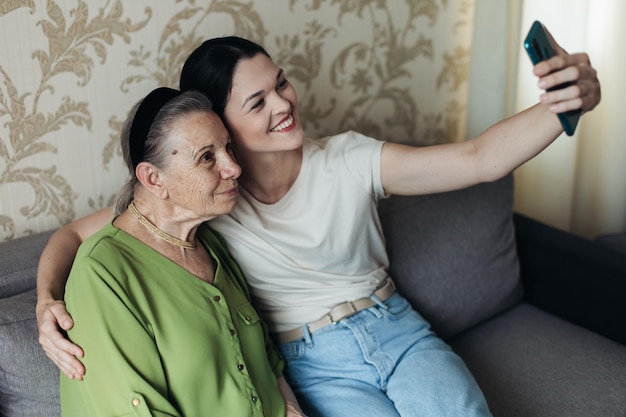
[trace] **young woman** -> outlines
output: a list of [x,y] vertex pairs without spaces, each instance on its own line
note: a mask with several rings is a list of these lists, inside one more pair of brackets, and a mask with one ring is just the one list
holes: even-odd
[[241,171],[232,154],[229,135],[205,95],[197,91],[180,92],[169,88],[158,88],[147,95],[131,114],[124,127],[120,142],[131,175],[119,198],[120,214],[81,245],[67,282],[65,299],[76,323],[69,332],[70,338],[85,348],[84,362],[89,370],[83,381],[61,378],[61,404],[63,417],[81,417],[89,415],[184,416],[206,415],[301,416],[296,400],[282,376],[283,361],[251,304],[248,288],[241,272],[221,238],[204,223],[231,210],[238,196],[237,179]]
[[[238,261],[287,362],[286,375],[304,410],[310,416],[479,416],[490,415],[485,399],[460,358],[430,330],[428,325],[394,289],[387,272],[388,262],[376,210],[377,200],[391,194],[418,194],[452,190],[502,177],[547,147],[562,131],[555,113],[576,108],[592,110],[600,100],[600,86],[586,54],[569,55],[559,48],[559,56],[535,66],[542,89],[572,81],[574,86],[542,95],[542,103],[493,126],[479,136],[466,142],[421,148],[385,143],[351,132],[316,140],[306,138],[299,120],[296,91],[262,47],[244,39],[231,37],[208,40],[188,58],[181,75],[181,90],[195,88],[207,93],[232,137],[234,151],[242,168],[240,196],[231,214],[211,220],[210,225],[224,236],[231,251]],[[61,302],[66,272],[77,244],[112,215],[107,209],[60,229],[45,249],[40,263],[38,313],[42,343],[48,354],[68,376],[81,377],[85,370],[77,358],[83,351],[63,338],[57,328],[70,328],[72,323]]]

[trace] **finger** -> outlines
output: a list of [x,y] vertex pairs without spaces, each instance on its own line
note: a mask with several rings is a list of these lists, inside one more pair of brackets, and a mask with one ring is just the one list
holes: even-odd
[[601,98],[601,89],[596,69],[591,66],[589,56],[585,53],[577,53],[569,55],[563,55],[554,57],[535,66],[534,70],[535,74],[543,74],[538,81],[539,87],[545,90],[552,90],[541,95],[540,101],[550,105],[551,111],[559,113],[580,108],[584,111],[589,111],[597,106]]
[[570,67],[584,67],[592,70],[592,68],[588,54],[584,53],[576,53],[574,54],[568,54],[558,55],[546,60],[540,62],[533,67],[533,72],[537,77],[542,77]]
[[538,86],[543,89],[548,89],[557,88],[565,84],[575,84],[588,83],[594,85],[599,82],[597,78],[597,73],[594,68],[585,64],[566,67],[562,70],[555,72],[540,78],[538,81]]
[[59,367],[60,371],[64,374],[71,380],[83,380],[84,374],[85,373],[74,368],[67,364],[60,362],[59,363],[55,362],[55,364]]
[[44,352],[45,352],[47,357],[70,379],[75,379],[76,375],[75,369],[62,360],[62,358],[57,355],[55,351],[47,350],[49,349],[44,348]]
[[39,328],[39,343],[45,348],[51,350],[63,350],[75,356],[81,357],[83,356],[83,352],[81,348],[67,340],[57,325],[56,321],[45,319]]
[[543,77],[558,71],[562,70],[570,65],[576,65],[580,63],[580,58],[574,58],[570,55],[556,55],[551,58],[547,59],[536,64],[533,68],[533,73],[539,77]]
[[540,78],[538,81],[539,88],[546,90],[558,87],[569,83],[573,83],[581,79],[581,74],[584,70],[578,67],[571,66],[564,69],[550,74]]
[[576,99],[561,101],[550,105],[549,109],[554,113],[561,113],[566,112],[572,110],[577,110],[582,109],[583,105],[583,100],[580,98],[576,98]]
[[540,101],[550,105],[550,110],[557,113],[578,109],[582,108],[584,103],[583,97],[581,94],[583,83],[579,84],[574,84],[569,86],[569,87],[551,91],[545,93],[540,96]]
[[576,109],[581,109],[584,111],[591,111],[600,102],[601,96],[599,81],[596,80],[586,81],[579,81],[567,87],[546,92],[540,96],[541,103],[550,104],[550,110],[558,113]]
[[59,325],[63,330],[69,330],[73,325],[73,320],[66,310],[65,303],[59,300],[57,300],[37,307],[37,318],[38,324],[41,328],[42,323],[52,321]]
[[60,328],[61,328],[66,331],[70,330],[73,326],[74,324],[73,320],[69,314],[65,313],[60,313],[56,316],[56,320]]
[[72,356],[73,357],[83,357],[84,353],[82,349],[78,346],[67,339],[63,337],[54,337],[51,341],[55,349],[62,352]]
[[81,370],[83,364],[76,358],[83,357],[83,352],[81,348],[67,340],[63,338],[54,338],[52,339],[45,336],[40,336],[40,343],[48,355],[56,362],[68,363]]
[[[38,328],[39,334],[39,341],[42,346],[50,350],[58,349],[63,350],[73,355],[82,357],[83,353],[81,348],[67,340],[59,327],[58,320],[60,316],[65,326],[70,328],[73,326],[73,322],[67,313],[63,304],[52,306],[49,310],[44,313]],[[68,321],[70,322],[68,326]]]
[[51,349],[46,347],[44,349],[46,354],[55,364],[58,367],[70,378],[82,379],[85,372],[85,367],[76,357],[65,350],[60,350],[56,348]]
[[49,311],[54,317],[56,321],[62,329],[67,330],[71,329],[74,323],[71,317],[67,311],[64,303],[60,302],[51,305]]

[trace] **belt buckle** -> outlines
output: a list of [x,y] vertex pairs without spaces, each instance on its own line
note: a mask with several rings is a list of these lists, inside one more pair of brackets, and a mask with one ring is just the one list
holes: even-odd
[[[333,308],[327,315],[329,318],[332,324],[335,324],[344,318],[348,317],[358,312],[357,308],[356,307],[352,301],[348,301],[348,302],[343,303]],[[333,317],[333,310],[337,309],[338,308],[343,308],[344,306],[348,306],[350,310],[349,312],[341,314],[341,316],[336,318]]]

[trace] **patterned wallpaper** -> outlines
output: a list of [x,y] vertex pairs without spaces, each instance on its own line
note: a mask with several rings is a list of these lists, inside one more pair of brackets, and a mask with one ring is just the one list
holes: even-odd
[[111,204],[126,175],[117,141],[122,123],[133,104],[158,84],[177,88],[180,68],[188,54],[206,38],[235,34],[262,43],[278,64],[282,66],[298,91],[302,118],[307,134],[314,137],[351,129],[385,140],[429,144],[465,139],[467,85],[474,5],[474,0],[279,0],[250,2],[230,0],[106,0],[96,1],[66,0],[1,0],[0,5],[0,241],[55,228],[78,217]]

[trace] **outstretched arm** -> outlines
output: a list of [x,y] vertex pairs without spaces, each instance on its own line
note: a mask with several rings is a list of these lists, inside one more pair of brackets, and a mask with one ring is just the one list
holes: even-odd
[[44,249],[40,258],[37,275],[37,303],[36,310],[39,332],[39,341],[47,355],[70,379],[76,378],[81,380],[85,371],[84,367],[77,357],[83,357],[83,350],[65,338],[62,332],[71,329],[74,322],[67,312],[63,302],[64,288],[78,248],[82,242],[113,218],[113,208],[111,207],[99,211],[64,226],[55,232]]
[[464,142],[419,148],[390,143],[385,143],[382,154],[382,180],[385,191],[390,194],[413,195],[448,191],[498,179],[509,173],[539,153],[563,132],[555,113],[581,108],[585,112],[593,109],[600,101],[601,95],[600,86],[595,69],[591,65],[586,53],[568,54],[555,43],[558,55],[533,67],[533,73],[539,77],[538,84],[540,88],[546,89],[572,81],[570,87],[541,94],[539,104],[494,125],[477,137]]

